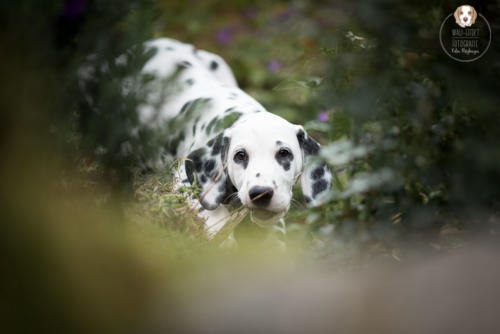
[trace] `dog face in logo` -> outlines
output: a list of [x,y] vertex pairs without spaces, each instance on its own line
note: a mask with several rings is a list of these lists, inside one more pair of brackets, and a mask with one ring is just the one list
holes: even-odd
[[468,27],[469,27],[475,23],[477,17],[477,13],[475,9],[471,6],[467,5],[462,5],[457,8],[454,13],[454,16],[458,25],[463,28]]

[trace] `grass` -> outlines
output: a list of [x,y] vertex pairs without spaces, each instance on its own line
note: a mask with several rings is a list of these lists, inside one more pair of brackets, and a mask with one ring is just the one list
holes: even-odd
[[196,211],[189,207],[186,203],[189,197],[194,193],[192,188],[187,189],[183,192],[173,190],[173,176],[172,169],[166,168],[165,170],[142,175],[138,173],[135,177],[134,191],[135,195],[135,204],[129,211],[132,220],[138,222],[142,222],[146,221],[161,227],[167,228],[196,237],[197,236],[201,237],[204,235],[203,230],[203,221],[196,216]]

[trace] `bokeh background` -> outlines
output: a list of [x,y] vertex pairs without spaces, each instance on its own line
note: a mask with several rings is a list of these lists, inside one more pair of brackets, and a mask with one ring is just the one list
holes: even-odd
[[[497,108],[500,104],[499,1],[469,3],[490,22],[493,37],[489,51],[473,63],[457,63],[441,51],[438,34],[442,20],[460,4],[455,1],[251,1],[51,0],[4,2],[0,5],[0,155],[0,204],[3,220],[0,244],[4,267],[1,282],[2,327],[9,332],[136,332],[180,329],[198,331],[264,331],[268,323],[274,331],[293,331],[290,314],[303,314],[304,330],[319,323],[319,330],[335,329],[335,323],[314,320],[312,311],[324,300],[318,319],[328,319],[330,313],[357,320],[337,325],[357,333],[380,327],[384,332],[419,331],[419,321],[391,322],[392,317],[426,316],[427,293],[443,297],[441,307],[449,310],[429,330],[456,332],[456,328],[439,326],[452,323],[465,332],[465,324],[474,317],[476,326],[497,326],[490,313],[447,307],[461,303],[447,297],[458,295],[492,310],[498,291],[495,282],[497,254],[461,251],[497,242],[500,218],[500,127]],[[222,250],[204,237],[200,221],[171,188],[171,167],[164,170],[139,168],[165,144],[162,135],[146,130],[130,136],[138,121],[135,108],[144,96],[142,87],[126,97],[120,92],[123,79],[137,73],[149,56],[141,51],[141,42],[159,36],[171,37],[221,55],[232,68],[241,87],[270,111],[301,125],[323,144],[322,154],[335,171],[334,188],[318,208],[308,208],[297,191],[297,202],[288,214],[287,255],[278,254],[263,247],[256,232],[249,229],[249,239],[236,251]],[[300,307],[288,309],[275,324],[272,315],[283,306],[267,302],[283,296]],[[368,310],[376,310],[385,293],[395,303],[371,317],[362,317],[365,298]],[[360,276],[375,280],[349,280],[368,268],[388,268],[386,276],[371,273]],[[128,50],[136,56],[127,66],[113,66],[115,58]],[[400,292],[410,288],[416,292],[409,297],[411,308],[398,308]],[[211,305],[214,300],[231,318],[210,314],[210,306],[191,309],[192,305]],[[93,67],[94,77],[83,84],[77,74],[82,65]],[[345,309],[332,301],[340,298],[351,301]],[[322,270],[351,275],[346,277],[324,275]],[[299,276],[285,289],[280,282]],[[430,256],[441,259],[414,266]],[[230,303],[245,305],[239,313]],[[481,285],[485,294],[472,293]],[[264,327],[252,327],[260,318]],[[265,299],[253,298],[263,292]]]

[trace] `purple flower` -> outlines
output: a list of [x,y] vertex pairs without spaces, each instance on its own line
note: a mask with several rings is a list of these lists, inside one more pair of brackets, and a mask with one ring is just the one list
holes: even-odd
[[328,110],[323,110],[318,113],[317,119],[321,122],[327,122],[329,119],[329,115]]
[[233,32],[232,29],[228,28],[224,28],[217,31],[215,37],[216,41],[220,44],[229,44],[231,41],[233,36]]
[[280,61],[276,60],[270,60],[267,65],[267,67],[268,71],[273,72],[273,73],[279,70],[283,65]]

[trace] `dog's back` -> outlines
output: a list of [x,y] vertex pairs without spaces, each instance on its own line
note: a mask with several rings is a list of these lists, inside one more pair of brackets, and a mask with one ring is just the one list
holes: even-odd
[[145,43],[145,50],[153,50],[154,55],[143,68],[144,72],[153,73],[162,76],[167,76],[172,74],[180,67],[189,68],[198,72],[197,76],[203,74],[211,80],[215,79],[221,83],[231,87],[237,87],[237,83],[231,70],[225,61],[218,55],[202,50],[197,49],[192,45],[183,43],[173,39],[167,38],[159,38]]
[[263,110],[262,106],[239,89],[231,69],[221,57],[209,52],[197,49],[191,45],[167,38],[160,38],[145,43],[145,50],[154,54],[143,67],[142,76],[151,76],[153,84],[146,98],[146,103],[139,106],[138,111],[142,124],[163,128],[166,133],[166,153],[173,157],[185,157],[192,149],[203,145],[220,130],[218,125],[227,126],[228,121],[250,111]]

